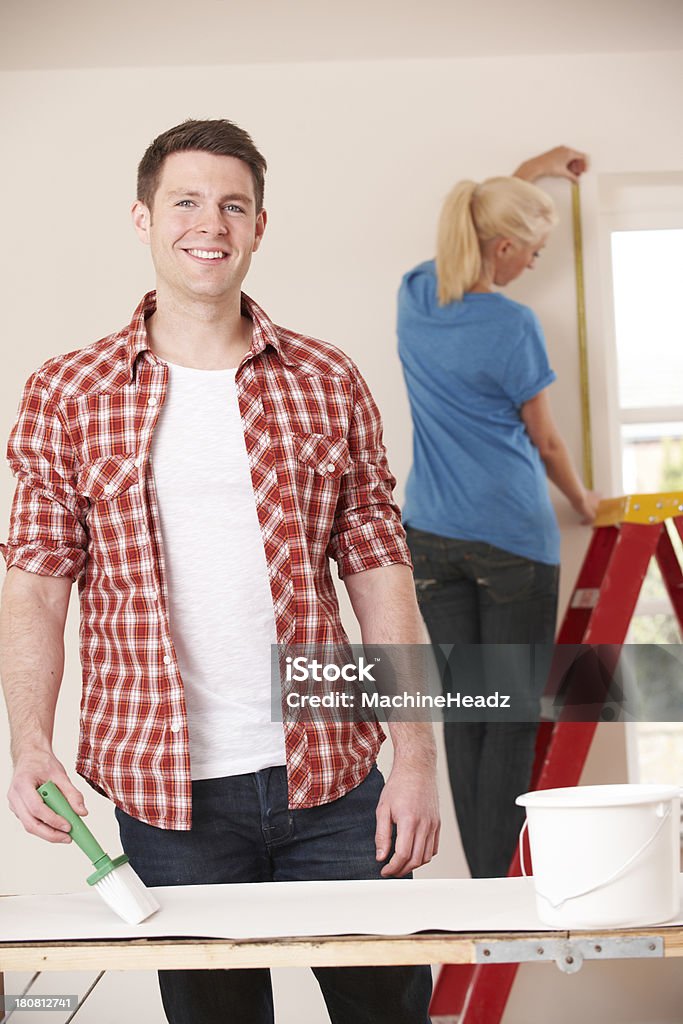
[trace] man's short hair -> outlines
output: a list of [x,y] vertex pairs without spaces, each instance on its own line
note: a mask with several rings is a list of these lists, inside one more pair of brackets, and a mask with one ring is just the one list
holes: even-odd
[[247,132],[227,119],[201,120],[189,119],[161,134],[149,145],[138,167],[137,186],[137,199],[142,202],[151,210],[166,157],[176,152],[199,151],[238,158],[248,165],[252,173],[257,213],[263,208],[265,171],[267,167],[266,160],[258,150]]

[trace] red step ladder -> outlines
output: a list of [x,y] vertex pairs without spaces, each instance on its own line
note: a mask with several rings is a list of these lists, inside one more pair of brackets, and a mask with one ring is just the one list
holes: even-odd
[[[683,633],[683,570],[672,539],[683,540],[683,492],[648,495],[632,495],[601,502],[590,543],[557,638],[557,644],[614,645],[614,660],[625,639],[651,558],[656,558],[680,628]],[[518,968],[517,964],[485,965],[446,965],[442,967],[436,982],[430,1008],[433,1021],[458,1019],[459,1024],[500,1024]],[[578,785],[597,725],[595,721],[540,722],[531,789],[543,789]],[[510,877],[521,875],[519,856],[516,852],[509,870]]]

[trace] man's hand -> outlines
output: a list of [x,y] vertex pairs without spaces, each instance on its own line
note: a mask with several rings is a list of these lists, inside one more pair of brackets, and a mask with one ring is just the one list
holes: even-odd
[[88,813],[83,796],[71,783],[63,766],[51,751],[33,752],[17,759],[8,797],[9,806],[27,832],[52,843],[70,843],[71,839],[69,835],[70,825],[66,820],[47,807],[36,790],[38,786],[47,781],[52,781],[58,786],[77,814],[84,816]]
[[375,841],[378,861],[385,860],[391,849],[393,825],[397,831],[394,853],[391,859],[381,870],[382,877],[401,877],[431,860],[438,851],[440,826],[435,772],[433,767],[418,767],[395,763],[381,795],[376,812],[377,822]]
[[587,154],[567,146],[557,146],[550,150],[526,161],[514,172],[514,176],[533,182],[542,177],[563,177],[573,182],[578,182],[580,175],[588,169],[589,163]]

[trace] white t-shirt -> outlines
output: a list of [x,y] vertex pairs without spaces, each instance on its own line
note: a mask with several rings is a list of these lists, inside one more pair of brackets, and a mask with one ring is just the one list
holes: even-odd
[[168,582],[170,629],[184,685],[188,716],[192,779],[213,778],[246,773],[285,763],[283,723],[271,721],[270,645],[276,643],[276,629],[265,556],[256,509],[236,391],[235,370],[203,370],[170,364],[167,395],[153,436],[152,467],[158,497],[166,574]]

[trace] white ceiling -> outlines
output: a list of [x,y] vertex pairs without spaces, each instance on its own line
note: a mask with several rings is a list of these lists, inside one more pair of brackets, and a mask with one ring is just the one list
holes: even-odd
[[0,0],[0,69],[194,65],[406,58],[434,58],[555,53],[640,52],[683,49],[683,0],[336,0],[86,0]]

